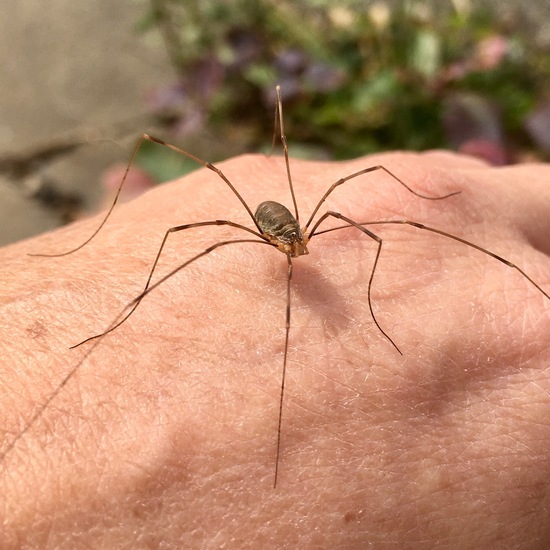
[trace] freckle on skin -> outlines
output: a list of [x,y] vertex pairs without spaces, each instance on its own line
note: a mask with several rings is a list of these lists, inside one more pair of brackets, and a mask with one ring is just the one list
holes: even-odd
[[45,325],[39,321],[35,321],[33,324],[27,327],[26,331],[30,338],[34,339],[38,339],[44,337],[48,333],[47,329]]
[[354,522],[358,522],[363,514],[363,510],[360,510],[356,511],[349,511],[344,514],[343,519],[345,524],[348,524]]

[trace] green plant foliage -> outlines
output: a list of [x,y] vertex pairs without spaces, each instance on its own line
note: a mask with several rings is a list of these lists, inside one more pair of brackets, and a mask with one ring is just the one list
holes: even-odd
[[185,136],[206,125],[221,137],[242,140],[243,149],[259,149],[270,137],[266,130],[273,116],[275,84],[282,85],[287,135],[317,155],[338,158],[347,158],[381,150],[442,148],[455,141],[452,117],[444,119],[458,94],[476,95],[480,99],[476,113],[465,113],[473,117],[472,128],[483,136],[485,114],[491,112],[504,133],[499,139],[518,148],[530,147],[523,130],[524,120],[544,93],[550,73],[548,57],[510,28],[500,28],[487,13],[453,9],[441,10],[441,4],[419,0],[388,3],[351,0],[304,0],[297,2],[286,0],[153,0],[151,11],[142,23],[141,29],[159,29],[179,78],[171,91],[160,90],[151,108],[170,121],[176,133]]

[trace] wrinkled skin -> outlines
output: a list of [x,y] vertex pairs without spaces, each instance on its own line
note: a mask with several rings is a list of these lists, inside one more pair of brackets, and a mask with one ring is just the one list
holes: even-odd
[[[293,260],[292,313],[278,486],[272,487],[284,338],[286,257],[266,244],[234,245],[222,248],[174,276],[146,297],[130,320],[100,342],[33,426],[19,439],[0,464],[0,548],[367,548],[547,548],[550,542],[550,302],[516,271],[481,253],[437,235],[406,226],[370,226],[384,241],[373,287],[373,307],[379,323],[403,352],[401,356],[377,329],[368,310],[367,285],[377,243],[352,228],[312,238],[309,255]],[[98,217],[2,250],[0,406],[0,451],[5,449],[65,376],[93,346],[92,342],[70,351],[69,346],[106,329],[125,304],[140,292],[167,227],[212,218],[249,223],[246,213],[214,173],[204,170],[159,188],[118,209],[98,236],[82,250],[62,258],[28,257],[27,252],[59,253],[80,244],[100,222]],[[379,171],[341,186],[320,210],[334,209],[359,222],[407,218],[457,234],[499,254],[520,266],[542,287],[550,292],[550,166],[538,165],[493,169],[471,158],[438,152],[426,154],[389,154],[342,163],[291,162],[303,224],[324,190],[341,176],[381,162],[421,193],[439,195],[459,190],[463,193],[442,201],[426,201],[414,196]],[[282,159],[250,155],[219,164],[253,209],[268,198],[290,205]],[[219,239],[249,235],[214,226],[171,235],[158,268],[160,275]]]

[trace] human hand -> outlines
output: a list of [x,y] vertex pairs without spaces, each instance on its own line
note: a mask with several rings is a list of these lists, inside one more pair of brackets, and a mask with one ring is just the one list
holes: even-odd
[[[545,547],[550,539],[547,516],[550,454],[550,302],[515,270],[459,243],[408,226],[368,226],[385,240],[371,295],[377,320],[404,353],[401,357],[374,325],[367,303],[367,286],[376,244],[352,228],[313,237],[309,255],[294,260],[291,326],[278,487],[272,489],[284,334],[286,259],[265,245],[232,245],[208,255],[151,292],[128,321],[98,344],[46,410],[0,462],[1,547],[81,548],[98,547],[363,548],[367,545],[404,548]],[[1,453],[94,343],[70,351],[68,347],[106,329],[125,304],[140,293],[166,228],[183,223],[222,218],[251,224],[239,203],[212,172],[203,169],[180,181],[160,187],[116,211],[100,234],[82,250],[63,258],[31,258],[26,253],[59,253],[80,244],[99,224],[96,218],[3,250],[2,342],[4,362],[0,375]],[[550,288],[550,206],[549,167],[540,165],[494,169],[470,158],[437,152],[422,155],[392,154],[340,163],[315,163],[290,160],[303,223],[328,185],[342,176],[372,164],[384,164],[417,191],[435,196],[459,190],[462,194],[439,202],[418,199],[380,172],[350,181],[331,196],[326,206],[359,222],[406,218],[459,235],[516,263],[548,292]],[[289,204],[282,158],[240,157],[220,165],[253,209],[268,198]],[[224,227],[189,230],[171,237],[160,263],[158,276],[216,241],[241,234]]]

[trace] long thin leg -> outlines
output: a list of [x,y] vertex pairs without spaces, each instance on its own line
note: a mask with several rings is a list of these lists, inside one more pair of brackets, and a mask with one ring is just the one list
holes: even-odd
[[118,201],[121,192],[136,156],[144,140],[162,145],[180,154],[185,156],[207,168],[215,172],[227,185],[245,208],[257,229],[261,234],[261,230],[251,210],[240,194],[221,170],[214,165],[195,156],[182,149],[160,139],[144,133],[139,138],[126,168],[124,175],[118,188],[114,199],[109,209],[100,224],[91,235],[91,236],[78,246],[66,252],[55,254],[31,253],[28,255],[38,257],[60,257],[72,254],[85,246],[96,236],[106,223]]
[[325,232],[323,231],[317,233],[317,228],[329,217],[340,219],[348,223],[348,226],[353,226],[377,242],[378,246],[370,277],[368,284],[368,291],[367,293],[369,309],[372,317],[378,329],[387,339],[401,355],[403,355],[399,348],[388,334],[381,327],[377,319],[372,306],[371,294],[372,284],[382,247],[383,242],[381,238],[361,225],[355,222],[349,218],[339,213],[332,211],[328,211],[322,215],[313,227],[309,235],[310,239],[315,235]]
[[277,439],[276,454],[274,480],[274,484],[273,487],[276,488],[278,477],[278,471],[280,455],[282,421],[284,394],[286,373],[289,337],[291,313],[291,307],[290,303],[291,297],[290,289],[292,274],[292,263],[291,256],[287,254],[288,271],[287,272],[287,297],[286,310],[285,333],[284,353],[280,395]]
[[277,100],[276,102],[274,120],[274,129],[271,148],[269,155],[271,155],[275,147],[275,143],[277,136],[277,130],[280,129],[280,137],[284,155],[289,188],[294,208],[294,213],[295,219],[299,222],[299,212],[291,175],[287,140],[284,128],[283,111],[282,106],[281,89],[279,85],[276,85],[276,92]]
[[172,150],[177,153],[181,154],[200,164],[216,173],[228,186],[241,203],[249,215],[257,229],[261,234],[261,229],[257,222],[251,209],[234,186],[221,170],[214,165],[199,158],[184,150],[165,141],[147,134],[142,134],[142,138],[146,139],[164,146]]
[[[444,231],[425,225],[421,223],[403,219],[399,220],[386,220],[362,222],[358,224],[362,226],[367,225],[377,225],[394,224],[407,225],[438,234],[447,238],[454,240],[486,254],[492,257],[507,266],[516,270],[550,301],[550,295],[546,292],[524,271],[519,267],[508,260],[472,242]],[[327,229],[316,232],[317,235],[345,228],[357,225],[354,223]]]
[[288,182],[295,213],[295,218],[299,223],[299,212],[291,175],[287,140],[284,128],[283,111],[282,105],[281,90],[279,85],[276,86],[277,101],[276,112],[276,121],[278,112],[280,132],[280,137],[283,149]]
[[[103,340],[97,339],[87,350],[79,362],[71,368],[49,396],[39,407],[24,427],[0,454],[0,463],[4,460],[7,455],[44,413],[50,404],[60,393],[65,386],[74,376],[85,361]],[[238,240],[221,241],[209,247],[189,260],[182,264],[165,276],[139,295],[133,301],[126,305],[103,334],[108,334],[114,327],[118,325],[120,317],[123,316],[127,309],[138,303],[148,294],[168,278],[198,259],[208,254],[217,248],[230,244],[246,243],[250,242],[273,246],[269,243],[263,240],[242,239]],[[84,341],[91,340],[98,337],[94,337]]]
[[110,207],[100,224],[88,238],[82,243],[76,247],[66,252],[54,254],[30,253],[27,255],[35,257],[60,257],[69,255],[81,249],[85,246],[96,236],[106,223],[117,203],[121,192],[131,167],[140,148],[142,143],[145,138],[145,134],[142,134],[138,140],[128,163],[123,177],[115,195],[115,197]]
[[381,170],[385,172],[410,192],[416,196],[428,200],[441,200],[460,194],[460,191],[456,191],[442,196],[436,196],[436,197],[424,195],[415,191],[388,169],[381,165],[370,167],[351,174],[339,180],[332,184],[322,197],[314,209],[305,227],[307,229],[312,222],[319,209],[328,197],[336,188],[350,180],[357,177],[374,171]]
[[126,309],[133,306],[136,302],[140,302],[144,297],[154,290],[168,279],[187,266],[196,260],[208,254],[217,248],[228,244],[237,243],[257,243],[267,245],[276,248],[276,245],[264,240],[246,239],[239,239],[237,240],[221,241],[209,247],[189,260],[175,268],[171,271],[162,277],[147,289],[145,290],[128,304],[127,304]]
[[[222,225],[234,227],[248,232],[264,240],[260,241],[268,243],[261,234],[247,227],[237,223],[226,220],[215,220],[211,221],[198,222],[172,227],[167,230],[164,236],[154,261],[145,285],[144,289],[140,294],[137,301],[132,302],[132,306],[129,312],[118,323],[102,333],[90,337],[69,348],[71,349],[75,348],[91,340],[101,337],[108,333],[113,331],[125,322],[133,313],[136,310],[149,287],[152,277],[156,268],[162,252],[169,236],[174,233],[194,228],[215,225],[219,226]],[[190,263],[195,260],[191,260]]]
[[[273,154],[275,147],[276,140],[279,127],[278,123],[279,113],[279,105],[277,101],[276,101],[274,113],[274,126],[273,124],[274,131],[273,129],[272,144],[268,156],[271,156]],[[277,89],[278,85],[276,88]]]

